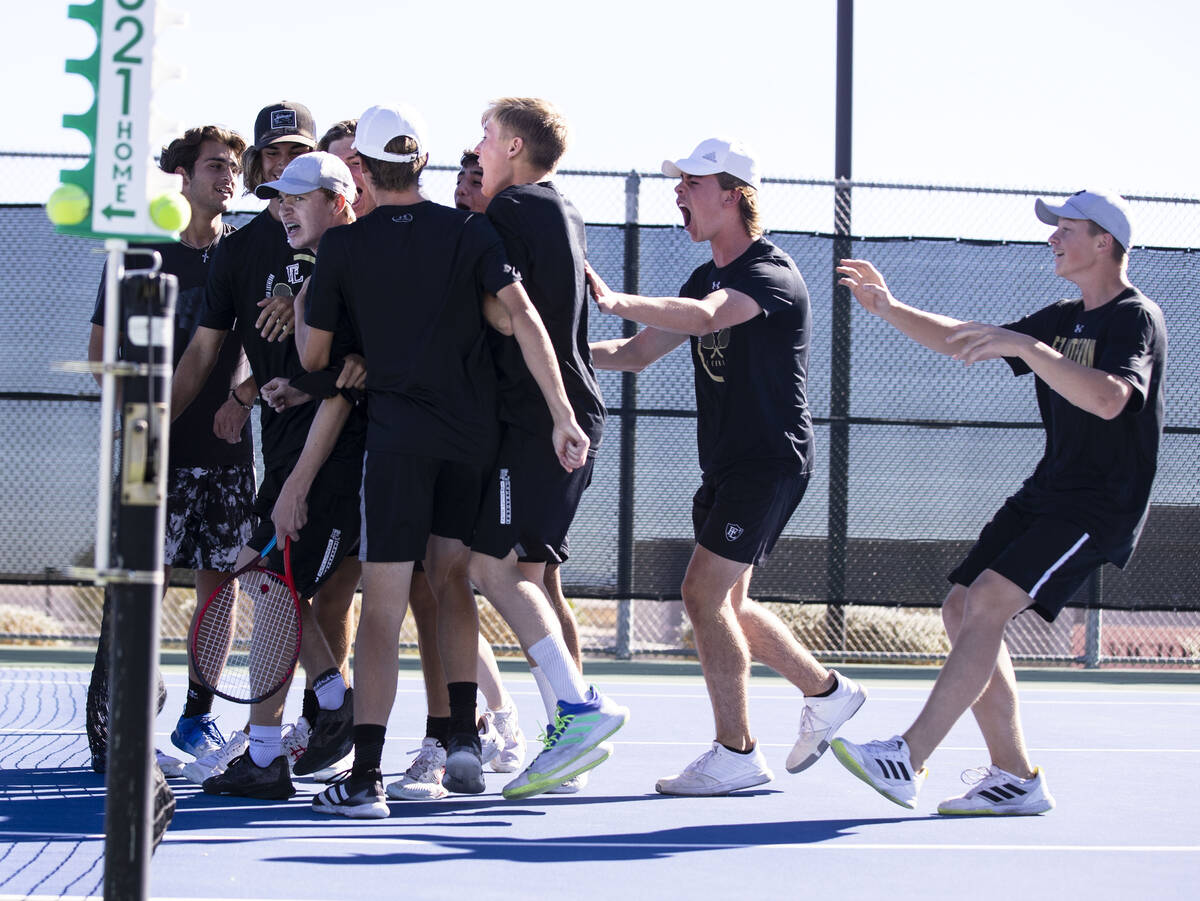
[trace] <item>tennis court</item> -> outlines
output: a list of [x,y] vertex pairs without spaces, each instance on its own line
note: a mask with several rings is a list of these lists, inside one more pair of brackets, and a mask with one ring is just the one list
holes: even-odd
[[[960,792],[959,772],[987,762],[981,738],[969,717],[958,725],[930,762],[931,773],[916,811],[909,812],[872,793],[828,755],[806,773],[790,776],[783,767],[801,709],[796,692],[780,678],[756,675],[752,681],[752,722],[777,778],[762,788],[723,798],[671,798],[654,794],[654,779],[676,771],[706,747],[712,728],[707,696],[694,664],[625,665],[603,661],[585,668],[600,687],[633,709],[631,721],[616,737],[616,751],[581,794],[507,802],[498,793],[509,776],[488,773],[488,793],[433,802],[392,802],[390,819],[352,822],[315,815],[307,802],[319,786],[297,779],[298,796],[281,803],[210,797],[183,780],[171,780],[179,802],[175,819],[152,860],[152,898],[514,898],[551,893],[582,899],[623,896],[777,898],[816,893],[844,898],[962,898],[1126,897],[1193,898],[1200,873],[1200,826],[1195,815],[1200,744],[1200,681],[1194,673],[1074,673],[1043,671],[1022,674],[1024,714],[1033,761],[1044,768],[1059,808],[1043,817],[947,819],[933,813],[939,799]],[[9,652],[0,674],[0,898],[90,897],[100,893],[103,864],[103,777],[91,773],[83,728],[87,665],[42,666]],[[870,700],[842,732],[855,740],[886,737],[908,724],[927,694],[935,670],[846,667],[870,691]],[[385,774],[399,774],[420,742],[425,707],[418,671],[403,668],[384,757]],[[513,669],[506,677],[531,740],[541,706],[532,679]],[[166,751],[186,679],[181,666],[164,672],[172,696],[157,723],[157,743]],[[237,728],[245,712],[217,701],[224,729]],[[294,691],[286,716],[294,720],[300,700]]]

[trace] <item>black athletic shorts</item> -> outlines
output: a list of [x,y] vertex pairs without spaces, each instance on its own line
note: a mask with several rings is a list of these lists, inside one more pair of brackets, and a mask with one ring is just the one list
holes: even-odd
[[[361,474],[354,466],[325,464],[318,473],[307,496],[307,522],[301,530],[299,540],[291,542],[292,571],[298,595],[303,598],[311,597],[339,566],[344,558],[358,552],[361,518],[360,485]],[[276,533],[270,513],[290,470],[268,470],[259,491],[259,509],[266,511],[248,544],[253,548],[260,551]],[[282,547],[276,547],[267,558],[267,567],[283,573]]]
[[367,453],[364,470],[363,542],[359,555],[364,561],[378,563],[408,562],[424,559],[430,535],[459,540],[466,545],[470,544],[481,493],[484,469],[474,465],[418,455],[373,451]]
[[759,565],[766,559],[802,498],[809,482],[810,475],[758,463],[747,463],[724,471],[718,476],[703,475],[701,486],[694,495],[692,513],[695,538],[699,545],[723,558],[750,565]]
[[995,516],[982,530],[978,539],[961,564],[947,576],[951,583],[969,587],[984,570],[989,569],[1013,582],[1030,596],[1032,610],[1051,623],[1093,571],[1105,563],[1106,558],[1086,531],[1061,519],[1035,514],[1028,510],[1017,500],[1009,498]]
[[549,434],[537,435],[508,426],[502,436],[496,465],[485,488],[484,499],[476,521],[472,550],[502,559],[514,548],[521,562],[562,563],[568,556],[568,533],[584,491],[590,486],[596,451],[590,448],[584,465],[569,474],[559,463]]

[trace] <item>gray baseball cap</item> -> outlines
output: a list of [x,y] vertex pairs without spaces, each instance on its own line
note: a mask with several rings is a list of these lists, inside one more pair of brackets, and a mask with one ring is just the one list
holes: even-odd
[[1107,192],[1083,190],[1075,193],[1058,206],[1050,205],[1040,198],[1035,201],[1035,213],[1040,221],[1056,226],[1060,217],[1091,221],[1110,233],[1127,252],[1131,246],[1132,229],[1128,203],[1119,195]]
[[346,163],[336,155],[327,152],[313,151],[295,158],[287,166],[279,179],[262,184],[255,189],[256,196],[263,199],[269,199],[281,194],[301,195],[320,188],[325,188],[343,196],[351,204],[357,196],[357,190]]

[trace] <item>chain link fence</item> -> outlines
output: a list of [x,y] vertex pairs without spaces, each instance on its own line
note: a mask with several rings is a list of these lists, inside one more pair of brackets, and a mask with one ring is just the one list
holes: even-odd
[[[1056,276],[1032,207],[1035,196],[1061,197],[1083,186],[1046,190],[767,179],[761,196],[770,238],[792,255],[807,280],[813,304],[814,334],[808,389],[818,441],[817,473],[770,561],[757,571],[751,590],[826,661],[937,661],[948,651],[938,612],[948,573],[999,503],[1019,485],[1041,454],[1042,438],[1031,383],[1014,381],[1000,365],[962,368],[890,333],[887,326],[834,298],[834,250],[874,260],[897,295],[946,315],[1000,323],[1072,290]],[[91,563],[99,399],[89,377],[49,371],[51,362],[82,358],[100,266],[99,243],[55,236],[39,203],[58,182],[58,169],[81,165],[83,156],[0,153],[6,174],[0,194],[0,237],[6,341],[0,354],[3,473],[0,484],[0,643],[94,643],[99,627],[101,589],[62,582],[57,567]],[[1106,567],[1052,626],[1024,613],[1010,627],[1010,647],[1018,661],[1075,665],[1197,666],[1200,659],[1200,566],[1194,553],[1200,530],[1198,259],[1200,200],[1142,196],[1130,192],[1136,226],[1130,278],[1163,307],[1171,334],[1167,424],[1149,522],[1141,547],[1127,571]],[[594,475],[572,533],[572,555],[561,571],[587,653],[621,657],[695,654],[678,587],[691,550],[690,497],[698,482],[691,370],[686,345],[641,374],[600,373],[610,418]],[[653,173],[567,172],[555,178],[587,218],[590,261],[610,284],[649,295],[675,294],[692,269],[707,259],[706,245],[693,245],[678,226],[672,181]],[[181,646],[195,598],[179,585],[168,592],[163,619],[163,644]],[[450,202],[456,169],[433,166],[423,181],[430,198]],[[518,652],[514,637],[484,601],[483,630],[502,651]],[[850,205],[852,238],[833,237],[835,192]],[[596,340],[622,335],[621,321],[592,312],[591,335]],[[259,208],[253,198],[243,198],[237,223]]]

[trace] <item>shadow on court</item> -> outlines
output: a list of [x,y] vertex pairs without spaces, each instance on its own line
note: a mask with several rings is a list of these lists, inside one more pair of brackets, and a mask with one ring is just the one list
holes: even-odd
[[0,769],[0,796],[5,799],[0,827],[8,841],[44,841],[47,834],[61,835],[66,831],[87,835],[103,834],[104,828],[104,776],[82,768],[35,767],[26,769]]
[[371,833],[369,837],[425,843],[445,848],[443,853],[384,850],[380,853],[337,854],[270,858],[277,863],[315,863],[337,865],[432,863],[441,860],[526,863],[553,862],[559,863],[652,860],[692,852],[703,852],[752,846],[818,843],[853,834],[858,828],[875,825],[890,825],[907,820],[929,820],[925,817],[894,818],[890,817],[784,822],[706,824],[635,833],[615,833],[534,839],[497,838],[463,841],[442,833],[418,832]]

